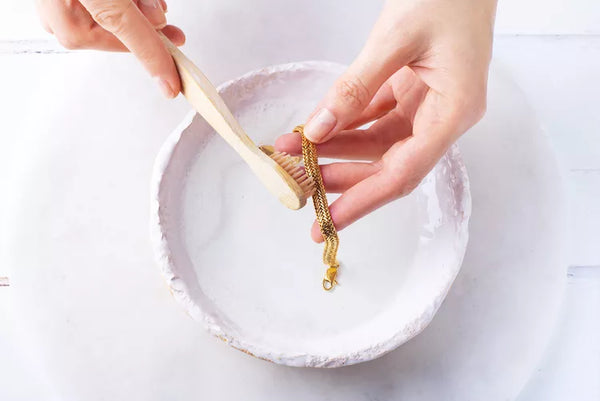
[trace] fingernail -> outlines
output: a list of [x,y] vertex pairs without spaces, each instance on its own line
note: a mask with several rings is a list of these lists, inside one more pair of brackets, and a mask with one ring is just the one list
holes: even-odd
[[160,0],[140,0],[140,6],[144,6],[144,13],[149,20],[153,23],[155,29],[159,30],[165,27],[167,22],[162,5]]
[[140,0],[140,3],[145,6],[148,7],[153,8],[157,8],[161,7],[159,0]]
[[322,108],[308,121],[304,128],[304,134],[311,142],[320,142],[326,139],[328,134],[333,130],[337,122],[336,117],[326,108]]
[[175,97],[175,95],[174,91],[167,81],[163,79],[159,78],[156,78],[156,79],[161,90],[163,94],[166,98],[171,99]]

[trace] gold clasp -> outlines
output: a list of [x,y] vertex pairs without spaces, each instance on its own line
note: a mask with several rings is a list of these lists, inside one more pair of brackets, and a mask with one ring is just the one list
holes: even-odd
[[329,291],[333,289],[335,285],[339,284],[336,280],[336,278],[338,266],[333,266],[328,268],[325,274],[325,278],[324,278],[322,283],[323,287],[324,290]]

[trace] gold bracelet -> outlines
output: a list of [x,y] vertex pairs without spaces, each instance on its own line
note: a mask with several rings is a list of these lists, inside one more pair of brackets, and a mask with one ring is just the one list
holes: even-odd
[[305,137],[303,132],[304,126],[299,124],[293,131],[301,134],[302,138],[302,152],[304,165],[307,175],[313,179],[314,183],[313,203],[317,219],[324,242],[323,263],[329,266],[326,272],[322,283],[323,287],[326,291],[330,291],[337,284],[336,277],[339,264],[336,257],[339,244],[339,238],[331,216],[319,166],[316,146]]

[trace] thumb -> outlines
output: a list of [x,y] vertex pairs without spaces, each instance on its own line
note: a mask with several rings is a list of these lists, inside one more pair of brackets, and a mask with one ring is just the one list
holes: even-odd
[[339,77],[312,114],[305,125],[304,134],[311,142],[318,143],[327,141],[357,118],[370,102],[376,92],[386,79],[382,74],[371,67],[366,69],[357,60]]
[[[379,89],[388,78],[405,65],[405,58],[396,57],[386,60],[378,61],[382,53],[376,48],[371,49],[365,48],[358,57],[344,73],[336,81],[324,98],[313,112],[305,125],[304,134],[312,142],[319,143],[329,140],[356,120],[367,107]],[[371,58],[371,54],[379,56]]]
[[420,35],[415,35],[412,29],[403,24],[398,24],[393,17],[395,13],[393,9],[383,11],[360,54],[340,78],[335,82],[317,108],[313,112],[305,125],[304,132],[306,136],[310,141],[318,143],[326,141],[334,136],[354,121],[368,105],[384,82],[397,71],[409,63],[413,61],[420,48]]
[[171,98],[176,96],[180,90],[180,82],[174,61],[153,26],[131,0],[79,0],[88,11],[94,20],[103,28],[116,36],[142,63],[146,69],[158,82],[165,96]]

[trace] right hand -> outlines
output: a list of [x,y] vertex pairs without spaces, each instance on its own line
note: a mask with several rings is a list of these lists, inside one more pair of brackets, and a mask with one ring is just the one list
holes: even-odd
[[164,0],[35,0],[43,27],[50,33],[54,34],[62,45],[69,49],[94,49],[110,51],[131,51],[140,61],[152,77],[156,79],[163,94],[168,98],[176,97],[181,89],[181,83],[173,59],[155,30],[160,29],[174,44],[181,46],[185,41],[185,36],[179,28],[166,24],[165,12],[167,7]]
[[[338,231],[386,204],[410,193],[429,172],[452,144],[482,117],[485,112],[488,74],[492,45],[496,0],[388,0],[365,46],[357,58],[331,88],[310,117],[304,128],[305,137],[317,144],[317,152],[321,155],[346,161],[321,166],[325,188],[330,192],[343,193],[329,207],[332,218]],[[301,139],[299,134],[293,133],[278,138],[274,149],[296,155],[301,153]],[[323,241],[319,226],[315,221],[310,234],[315,241]],[[373,126],[359,128],[373,121]]]

